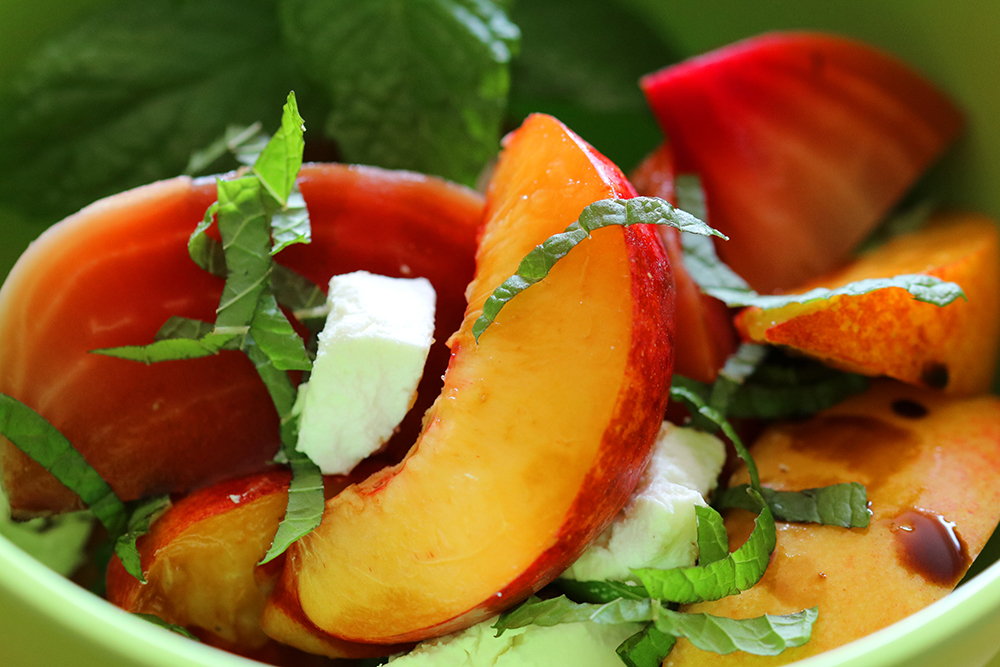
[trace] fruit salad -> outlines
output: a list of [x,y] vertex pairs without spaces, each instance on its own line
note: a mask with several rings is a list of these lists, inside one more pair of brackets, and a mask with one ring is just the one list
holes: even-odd
[[[463,114],[489,130],[468,138],[432,114],[433,99],[411,112],[428,125],[408,153],[374,130],[342,84],[330,84],[325,136],[312,144],[302,117],[321,105],[289,93],[277,129],[229,127],[213,145],[196,132],[189,167],[194,173],[235,158],[241,166],[219,176],[180,175],[98,200],[50,228],[24,253],[0,291],[0,479],[14,520],[72,515],[76,541],[92,516],[86,566],[73,575],[121,608],[210,646],[272,664],[489,664],[698,665],[789,663],[852,641],[941,599],[959,583],[1000,520],[1000,405],[990,392],[1000,341],[1000,236],[996,222],[978,213],[941,210],[906,193],[962,131],[962,113],[935,85],[893,56],[835,34],[766,34],[647,74],[639,84],[662,133],[628,174],[553,114],[530,113],[505,135],[494,161],[504,95],[490,87],[515,54],[518,31],[501,9],[484,2],[471,13],[487,33],[465,50],[478,54]],[[332,82],[328,16],[306,0],[286,3],[282,23],[313,81]],[[196,22],[225,2],[183,10]],[[116,182],[111,171],[95,174],[96,188]],[[303,161],[327,149],[340,161]],[[169,12],[155,2],[139,12]]]

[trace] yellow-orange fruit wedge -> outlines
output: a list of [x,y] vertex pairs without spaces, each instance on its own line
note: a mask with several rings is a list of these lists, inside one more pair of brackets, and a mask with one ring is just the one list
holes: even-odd
[[[983,547],[1000,518],[1000,399],[993,396],[958,398],[884,379],[867,391],[807,421],[773,426],[751,448],[765,486],[781,490],[797,490],[844,482],[860,482],[866,486],[872,515],[868,529],[849,529],[811,524],[778,523],[777,547],[762,581],[746,592],[717,601],[685,606],[683,610],[740,618],[793,612],[817,606],[819,614],[809,643],[769,658],[737,652],[724,656],[703,652],[682,639],[665,661],[665,666],[760,667],[785,664],[837,647],[886,626],[949,594]],[[737,547],[751,531],[753,517],[740,509],[725,514],[731,547]],[[742,472],[733,482],[747,482]]]
[[968,301],[960,300],[943,307],[916,301],[901,288],[889,288],[858,296],[842,296],[774,309],[747,308],[736,317],[737,328],[746,340],[790,347],[831,366],[871,376],[886,375],[912,384],[939,389],[958,395],[970,395],[987,391],[992,383],[1000,341],[1000,236],[995,222],[980,214],[955,213],[936,216],[923,230],[897,238],[841,270],[803,286],[795,292],[803,292],[816,287],[835,288],[861,279],[890,277],[901,274],[922,273],[956,283],[963,288]]
[[262,626],[273,638],[307,650],[337,654],[333,638],[366,646],[419,640],[470,626],[527,597],[565,569],[615,516],[632,490],[648,457],[662,418],[671,369],[672,286],[666,256],[654,227],[601,228],[556,264],[547,278],[514,298],[476,344],[471,331],[488,295],[513,273],[530,249],[575,221],[585,206],[607,197],[629,197],[635,193],[619,170],[554,118],[535,114],[507,139],[487,195],[487,211],[464,323],[448,343],[453,353],[441,395],[425,417],[425,428],[405,461],[341,492],[327,503],[321,527],[291,547],[281,579],[265,610]]
[[[263,567],[256,566],[267,551],[286,509],[290,472],[277,469],[247,477],[226,481],[192,493],[171,506],[137,542],[146,585],[126,572],[117,556],[113,557],[107,570],[107,600],[129,612],[153,615],[171,624],[185,628],[207,644],[266,663],[294,667],[329,664],[293,648],[280,645],[262,632],[259,621],[262,609],[280,571],[280,562],[274,561]],[[329,494],[347,485],[346,478],[330,477],[326,479]]]

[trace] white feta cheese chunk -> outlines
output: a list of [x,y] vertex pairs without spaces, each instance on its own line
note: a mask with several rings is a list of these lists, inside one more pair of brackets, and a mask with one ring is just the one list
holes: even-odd
[[629,501],[615,520],[562,576],[566,578],[584,581],[595,580],[632,580],[631,568],[668,568],[694,565],[697,558],[697,525],[695,506],[707,504],[703,497],[715,488],[725,457],[725,448],[721,440],[710,434],[664,422],[659,433],[652,458]]
[[297,449],[307,454],[325,474],[344,474],[380,447],[392,434],[413,403],[433,337],[436,294],[429,281],[423,278],[410,279],[392,278],[363,272],[335,276],[330,280],[328,295],[329,313],[323,331],[319,334],[317,354],[309,381],[301,385],[295,408],[301,419]]

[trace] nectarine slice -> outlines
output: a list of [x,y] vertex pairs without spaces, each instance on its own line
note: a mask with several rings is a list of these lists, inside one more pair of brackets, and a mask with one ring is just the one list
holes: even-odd
[[[148,343],[171,314],[213,321],[224,281],[200,270],[187,255],[187,239],[216,195],[214,181],[180,178],[140,188],[96,203],[44,233],[21,258],[0,291],[0,390],[26,403],[56,426],[125,500],[162,492],[180,492],[218,480],[262,469],[278,448],[278,420],[269,396],[249,361],[239,352],[225,352],[210,358],[145,365],[88,353],[92,349]],[[473,274],[476,229],[482,214],[482,198],[470,190],[421,175],[339,165],[306,165],[300,173],[300,186],[312,216],[314,242],[286,249],[277,259],[324,287],[333,274],[364,270],[391,276],[427,276],[438,292],[436,339],[415,410],[402,426],[407,448],[420,427],[420,417],[437,395],[449,354],[443,341],[460,324],[465,306],[463,289]],[[24,517],[76,508],[80,500],[6,440],[0,440],[3,481],[14,515]],[[388,461],[397,462],[407,449],[391,443]]]
[[[290,475],[289,471],[275,470],[224,482],[190,493],[170,507],[137,542],[147,584],[142,584],[125,570],[117,556],[113,557],[107,572],[107,600],[129,612],[152,615],[190,631],[202,641],[228,651],[273,664],[302,666],[316,664],[315,657],[282,645],[269,638],[260,628],[260,613],[280,571],[278,562],[257,569],[285,512]],[[343,478],[327,478],[332,491],[347,485]]]
[[640,226],[597,230],[554,267],[547,278],[511,300],[476,344],[471,330],[489,294],[510,276],[530,249],[574,222],[585,206],[603,198],[631,196],[635,193],[620,171],[554,118],[534,114],[507,140],[488,190],[486,220],[476,258],[476,275],[468,289],[469,303],[461,329],[449,340],[452,356],[441,395],[425,418],[425,429],[405,460],[328,500],[321,526],[290,548],[282,577],[264,612],[265,632],[285,643],[335,655],[330,638],[370,645],[415,641],[470,626],[527,597],[563,571],[618,513],[638,480],[663,417],[672,364],[671,340],[673,293],[667,261],[655,228]]
[[[818,605],[819,613],[810,642],[771,658],[734,653],[726,656],[704,653],[681,639],[664,664],[668,666],[776,665],[792,662],[839,646],[886,626],[945,596],[957,583],[987,541],[1000,518],[1000,400],[992,396],[961,399],[883,379],[866,392],[821,413],[810,421],[773,426],[752,447],[763,485],[780,490],[795,490],[857,480],[866,486],[872,515],[868,529],[849,529],[811,524],[778,524],[777,546],[765,575],[755,587],[736,596],[690,606],[684,609],[738,618],[792,612]],[[743,542],[752,526],[752,515],[739,509],[725,514],[732,546]],[[746,482],[746,475],[739,472],[733,482]]]
[[886,375],[910,383],[968,395],[987,391],[991,386],[1000,340],[1000,232],[992,220],[977,214],[947,214],[937,216],[921,231],[900,237],[861,258],[847,268],[816,280],[795,291],[804,291],[820,286],[832,288],[865,278],[885,278],[900,274],[923,273],[956,283],[964,290],[968,301],[959,300],[942,307],[916,301],[900,288],[889,288],[858,296],[842,296],[767,310],[748,308],[737,317],[737,327],[746,340],[788,346],[834,367],[871,376]]
[[220,483],[186,496],[152,524],[150,532],[136,540],[147,582],[145,586],[126,572],[117,556],[112,559],[107,576],[107,600],[131,612],[150,614],[203,635],[207,633],[226,643],[248,649],[259,649],[270,641],[261,630],[259,618],[267,596],[255,578],[255,567],[266,551],[285,510],[290,472],[276,471]]
[[801,283],[839,267],[858,244],[955,137],[962,124],[960,111],[940,90],[898,59],[867,45],[838,36],[815,33],[776,33],[751,38],[650,74],[640,82],[656,118],[675,151],[679,171],[700,175],[711,207],[711,224],[733,240],[718,244],[720,257],[759,292],[795,288]]
[[[675,338],[675,373],[705,383],[714,382],[725,361],[736,349],[738,342],[728,309],[723,302],[702,293],[684,267],[679,229],[660,225],[659,231],[665,247],[673,273],[676,291]],[[674,162],[669,144],[663,144],[647,157],[629,177],[639,195],[657,197],[676,205]]]

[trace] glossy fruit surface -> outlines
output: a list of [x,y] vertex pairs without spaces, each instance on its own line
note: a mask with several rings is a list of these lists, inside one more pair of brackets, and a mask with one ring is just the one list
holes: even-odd
[[[721,600],[682,607],[687,610],[737,617],[787,613],[817,606],[820,612],[810,642],[774,657],[757,657],[737,652],[724,656],[701,652],[682,639],[666,661],[668,667],[782,665],[843,645],[904,618],[949,594],[984,546],[1000,516],[1000,400],[990,395],[966,399],[947,398],[938,393],[883,379],[866,392],[802,422],[774,425],[752,447],[763,485],[779,490],[796,490],[853,481],[865,484],[872,514],[869,527],[848,529],[810,524],[778,523],[778,544],[763,579],[753,589]],[[739,546],[752,529],[752,514],[734,509],[725,516],[732,547]],[[746,483],[746,475],[739,473],[733,483]]]
[[958,284],[967,297],[942,307],[917,301],[900,288],[891,288],[857,296],[843,296],[767,310],[747,308],[736,319],[741,334],[750,341],[786,346],[835,367],[872,376],[886,375],[910,383],[964,396],[987,392],[992,384],[1000,339],[1000,234],[994,221],[980,214],[939,214],[922,230],[896,238],[840,270],[804,285],[803,291],[819,286],[833,288],[860,280],[908,274],[925,274]]
[[[725,361],[736,349],[738,342],[728,308],[720,301],[702,293],[684,267],[679,230],[664,226],[658,228],[673,271],[676,294],[675,357],[675,373],[705,383],[714,382]],[[629,176],[639,195],[658,197],[676,205],[675,194],[676,177],[673,154],[668,144],[663,144],[653,151]]]
[[275,639],[310,650],[321,649],[326,637],[365,644],[413,641],[446,633],[483,620],[533,593],[567,567],[620,510],[638,479],[662,420],[672,363],[673,292],[667,260],[655,228],[641,227],[599,229],[555,265],[548,277],[511,300],[476,344],[470,330],[491,291],[512,274],[530,249],[575,221],[585,206],[600,198],[633,196],[632,188],[620,171],[552,117],[535,115],[509,136],[487,193],[487,210],[464,324],[449,341],[452,356],[441,395],[425,418],[425,428],[407,458],[328,501],[322,525],[290,548],[282,578],[264,613],[264,629]]
[[733,240],[717,244],[720,256],[759,292],[793,288],[842,264],[857,245],[954,139],[962,123],[960,112],[947,96],[903,62],[869,46],[837,36],[812,33],[776,33],[752,38],[645,76],[641,86],[676,155],[678,172],[699,174],[711,208],[712,224]]

